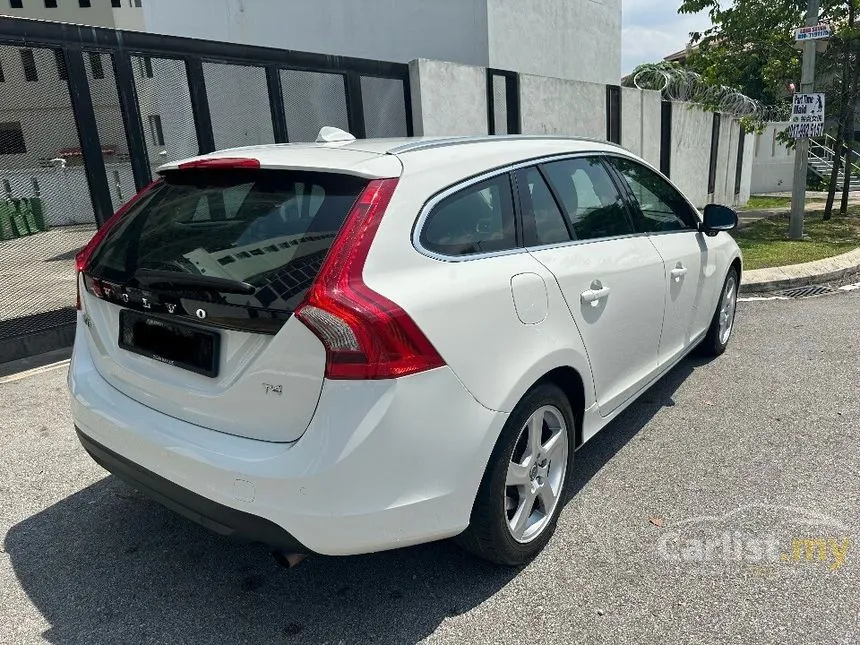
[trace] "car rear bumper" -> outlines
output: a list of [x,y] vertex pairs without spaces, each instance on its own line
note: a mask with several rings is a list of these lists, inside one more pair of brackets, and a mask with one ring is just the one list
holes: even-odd
[[220,504],[179,486],[125,458],[88,437],[76,427],[79,441],[94,461],[126,483],[175,512],[219,534],[251,542],[259,542],[284,552],[308,552],[307,548],[281,527],[266,519]]
[[[95,368],[86,342],[76,342],[69,373],[73,419],[85,448],[110,471],[171,508],[219,532],[266,543],[274,547],[334,555],[350,555],[401,547],[456,535],[468,525],[472,504],[488,459],[507,415],[480,406],[448,367],[390,381],[326,381],[312,422],[301,439],[291,443],[274,443],[230,435],[179,420],[137,402],[112,387]],[[253,414],[253,410],[240,410],[236,414]]]

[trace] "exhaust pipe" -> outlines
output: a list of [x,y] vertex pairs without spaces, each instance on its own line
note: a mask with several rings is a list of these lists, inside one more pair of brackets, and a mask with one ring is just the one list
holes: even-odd
[[307,554],[301,553],[287,553],[276,551],[271,553],[276,562],[281,566],[288,569],[293,568],[302,562],[307,556]]

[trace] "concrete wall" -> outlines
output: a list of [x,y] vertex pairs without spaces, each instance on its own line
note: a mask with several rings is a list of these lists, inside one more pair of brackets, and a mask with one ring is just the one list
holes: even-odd
[[751,189],[751,194],[791,191],[793,186],[794,151],[788,149],[776,139],[776,134],[786,129],[788,123],[775,123],[770,125],[760,134],[754,135],[752,168]]
[[529,75],[520,75],[522,133],[527,134],[554,134],[579,136],[602,139],[606,138],[606,89],[604,84],[587,83]]
[[661,148],[662,112],[662,97],[660,92],[648,90],[642,92],[642,107],[643,151],[641,156],[654,166],[659,167]]
[[[735,196],[735,189],[740,131],[739,120],[722,115],[714,191],[708,192],[713,115],[692,104],[675,103],[673,107],[670,177],[698,208],[713,202],[734,205],[745,204],[749,196],[754,148],[752,135],[747,135],[740,186],[740,195]],[[410,63],[413,103],[414,130],[419,135],[478,135],[487,133],[486,69],[438,61],[421,60]],[[606,85],[520,74],[520,108],[522,134],[575,136],[606,140]],[[660,92],[622,88],[622,145],[659,169],[661,155],[662,103]]]
[[414,130],[415,136],[460,135],[488,134],[488,126],[486,69],[438,61],[417,60],[410,63],[410,72]]
[[656,91],[642,91],[635,88],[622,87],[622,145],[629,150],[639,155],[654,166],[659,167],[660,157],[661,115],[661,93]]
[[687,103],[675,103],[673,109],[672,130],[671,135],[672,141],[670,163],[670,174],[673,181],[698,208],[709,203],[708,192],[708,178],[713,114]]
[[743,168],[740,193],[736,201],[736,205],[743,206],[748,202],[751,194],[751,187],[753,171],[753,164],[755,152],[755,134],[747,133],[745,136],[746,140],[744,150]]
[[491,67],[513,70],[523,73],[608,84],[617,84],[621,74],[621,0],[487,0],[487,8],[489,39],[489,63]]
[[709,197],[709,203],[716,203],[731,205],[734,201],[734,187],[736,175],[737,149],[739,138],[739,126],[735,120],[722,115],[717,156],[715,190]]
[[351,56],[406,63],[417,58],[432,58],[485,66],[489,64],[487,37],[487,15],[486,0],[222,0],[143,0],[146,27],[149,32],[337,55]]
[[712,129],[714,114],[688,104],[676,103],[673,107],[671,178],[699,209],[712,202],[732,206],[742,206],[749,200],[752,172],[752,163],[754,152],[754,136],[746,133],[739,194],[735,194],[738,154],[741,136],[740,121],[725,114],[722,115],[718,144],[714,192],[708,193]]

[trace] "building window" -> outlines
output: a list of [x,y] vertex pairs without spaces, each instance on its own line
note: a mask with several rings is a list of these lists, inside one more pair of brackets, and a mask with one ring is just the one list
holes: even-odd
[[33,51],[29,49],[22,49],[20,53],[26,81],[30,82],[34,82],[38,81],[38,75]]
[[79,0],[79,6],[82,8],[90,8],[91,6],[91,0]]
[[93,79],[104,79],[104,70],[102,62],[101,54],[97,52],[88,52],[89,56]]
[[20,122],[7,122],[5,123],[0,123],[0,155],[21,154],[26,153],[26,147]]
[[10,0],[10,7],[13,9],[19,9],[23,8],[22,0]]
[[147,118],[149,119],[150,133],[154,145],[161,146],[165,145],[161,118],[160,115],[151,115]]
[[64,54],[62,50],[54,50],[55,58],[58,72],[58,76],[60,80],[64,81],[68,81],[68,73],[65,59]]
[[111,0],[111,6],[114,8],[120,8],[121,6],[121,0]]
[[0,61],[0,82],[5,82],[5,76],[2,65],[2,61]]
[[137,60],[139,60],[140,73],[141,77],[153,78],[154,74],[153,75],[152,59],[149,57],[143,57]]
[[44,4],[46,8],[57,8],[57,0],[44,0]]

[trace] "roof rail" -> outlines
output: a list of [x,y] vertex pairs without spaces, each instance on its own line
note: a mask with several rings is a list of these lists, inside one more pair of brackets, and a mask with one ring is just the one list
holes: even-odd
[[419,140],[401,145],[389,150],[388,154],[400,154],[414,151],[469,144],[504,141],[555,140],[590,142],[622,148],[624,147],[619,144],[596,138],[558,135],[477,135],[473,136],[464,136]]

